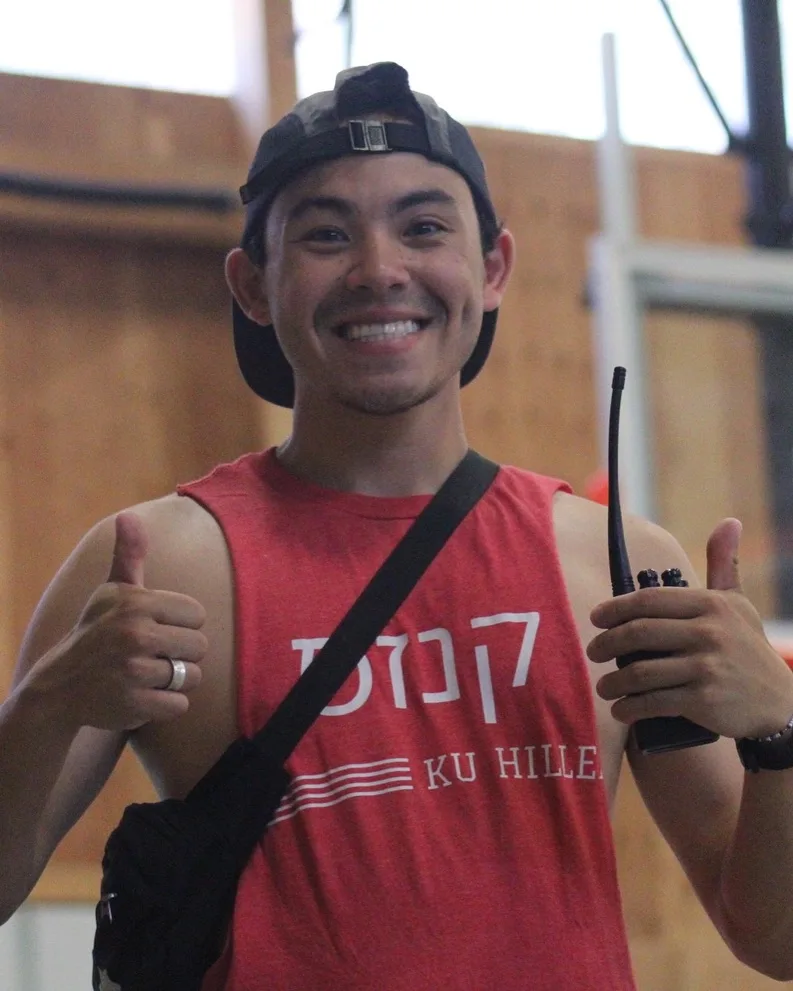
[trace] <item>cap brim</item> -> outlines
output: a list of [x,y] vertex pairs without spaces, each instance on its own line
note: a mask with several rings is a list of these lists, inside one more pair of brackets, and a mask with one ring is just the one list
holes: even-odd
[[494,336],[498,313],[498,309],[484,312],[479,337],[472,353],[461,370],[461,386],[465,386],[474,379],[483,366],[489,354]]
[[[263,326],[249,319],[234,300],[232,306],[232,317],[235,349],[239,366],[246,383],[261,398],[281,407],[292,408],[294,404],[294,382],[292,370],[281,349],[272,325]],[[487,359],[493,341],[498,313],[497,309],[484,313],[480,333],[473,352],[463,367],[461,374],[461,385],[465,386],[476,377]]]
[[246,383],[261,398],[281,407],[290,408],[294,405],[294,382],[292,370],[279,345],[272,325],[263,326],[249,319],[234,300],[232,306],[232,317],[235,349],[239,366]]

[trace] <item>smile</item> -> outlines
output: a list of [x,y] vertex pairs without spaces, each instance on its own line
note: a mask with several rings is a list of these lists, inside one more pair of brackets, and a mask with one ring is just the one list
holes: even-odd
[[357,324],[344,324],[338,330],[339,335],[346,340],[357,341],[370,341],[393,340],[406,337],[421,330],[427,321],[406,320],[383,323]]

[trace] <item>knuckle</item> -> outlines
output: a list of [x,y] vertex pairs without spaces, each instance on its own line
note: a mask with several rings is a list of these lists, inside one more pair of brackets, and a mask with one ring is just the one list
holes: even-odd
[[635,687],[640,691],[645,691],[655,684],[656,669],[653,667],[654,661],[641,661],[633,664],[631,674]]
[[725,618],[731,614],[734,608],[733,603],[728,597],[726,593],[719,591],[714,591],[708,598],[703,608],[703,612],[710,616],[715,623],[723,622]]
[[137,644],[144,653],[151,655],[158,653],[159,646],[157,632],[155,625],[151,620],[142,622],[138,622],[135,627],[135,639]]
[[696,632],[697,640],[700,644],[712,649],[718,646],[721,636],[721,629],[718,617],[708,617],[699,620],[696,626]]
[[109,642],[115,645],[115,649],[124,654],[130,655],[138,651],[140,645],[138,624],[134,620],[123,618],[115,621],[105,632]]
[[721,694],[716,684],[710,681],[701,684],[698,688],[697,693],[699,697],[701,705],[706,709],[712,709],[717,705]]
[[645,718],[655,714],[655,707],[656,701],[653,695],[648,692],[637,695],[632,701],[638,713],[639,718]]
[[146,676],[146,664],[144,659],[135,655],[130,655],[124,658],[123,666],[123,670],[128,679],[134,682],[143,681]]
[[652,636],[652,630],[653,626],[652,621],[645,617],[641,617],[631,622],[629,632],[633,646],[640,647],[645,647]]
[[157,633],[155,625],[149,616],[143,616],[136,612],[116,618],[114,626],[117,636],[126,649],[146,654],[155,654],[157,647]]
[[715,654],[709,653],[703,653],[696,658],[694,662],[695,668],[695,676],[700,683],[707,688],[715,683],[719,670],[719,663],[718,658]]

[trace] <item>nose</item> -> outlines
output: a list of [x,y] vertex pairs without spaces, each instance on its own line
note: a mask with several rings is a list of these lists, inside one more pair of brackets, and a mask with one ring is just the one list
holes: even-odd
[[408,283],[410,278],[406,264],[406,250],[399,240],[387,232],[378,231],[369,233],[359,244],[352,255],[350,268],[346,277],[347,288],[352,291],[365,289],[380,292],[402,287]]

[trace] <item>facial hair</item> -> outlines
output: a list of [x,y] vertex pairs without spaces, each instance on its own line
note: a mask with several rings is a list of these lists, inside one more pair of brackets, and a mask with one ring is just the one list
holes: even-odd
[[420,406],[434,398],[441,390],[445,383],[441,382],[434,382],[421,393],[414,392],[409,395],[394,394],[393,390],[346,395],[342,394],[337,397],[344,407],[355,412],[378,417],[386,417],[399,415]]

